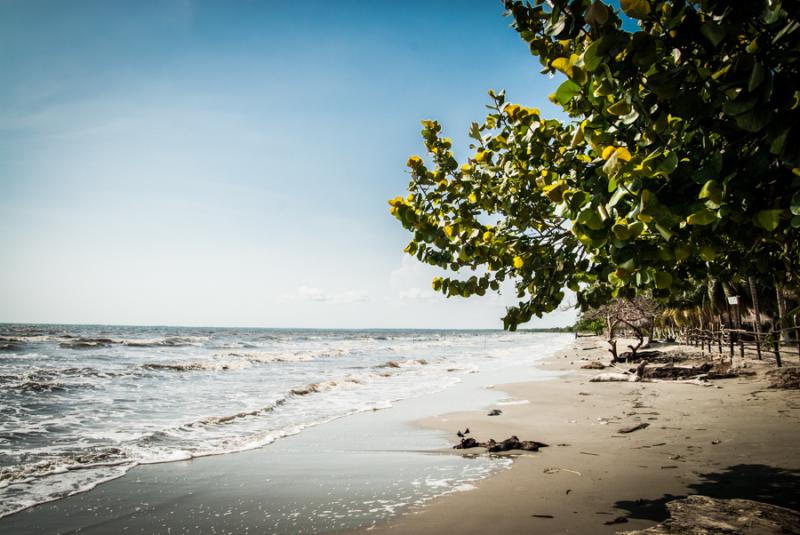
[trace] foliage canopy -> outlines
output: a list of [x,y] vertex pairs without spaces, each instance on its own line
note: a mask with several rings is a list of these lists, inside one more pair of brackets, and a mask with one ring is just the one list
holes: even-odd
[[[510,0],[505,3],[514,26],[547,73],[565,75],[551,99],[571,118],[564,122],[543,117],[538,109],[507,102],[503,92],[490,92],[490,112],[482,124],[472,123],[473,153],[462,165],[453,157],[451,142],[436,121],[423,121],[422,135],[430,162],[413,155],[407,162],[411,175],[408,196],[390,200],[391,212],[414,236],[405,251],[424,262],[459,272],[433,281],[433,287],[449,296],[481,295],[513,279],[519,303],[508,310],[503,323],[508,329],[558,307],[566,287],[575,291],[581,308],[596,307],[614,298],[646,294],[667,300],[711,279],[756,276],[796,285],[800,272],[800,123],[800,26],[797,3],[775,0],[741,2],[711,1],[622,0],[620,13],[598,0],[554,0],[546,5]],[[625,31],[623,19],[637,19],[638,31]]]

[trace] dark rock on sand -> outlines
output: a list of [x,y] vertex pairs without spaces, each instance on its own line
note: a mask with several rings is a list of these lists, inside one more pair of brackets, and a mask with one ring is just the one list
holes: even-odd
[[790,534],[800,535],[800,513],[790,509],[755,501],[739,499],[716,499],[700,495],[672,501],[666,504],[671,516],[659,525],[643,530],[623,532],[629,535],[656,535],[679,534],[706,535],[718,534],[749,535]]
[[488,414],[488,416],[497,416],[502,414],[502,410],[496,409],[492,409]]

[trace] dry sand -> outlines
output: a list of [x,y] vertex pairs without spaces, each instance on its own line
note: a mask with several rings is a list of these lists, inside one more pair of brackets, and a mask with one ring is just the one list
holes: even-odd
[[[492,438],[499,441],[513,435],[550,444],[538,452],[518,456],[513,468],[481,482],[475,490],[441,497],[419,511],[395,519],[370,531],[377,532],[425,534],[458,533],[613,533],[651,526],[667,516],[664,503],[675,497],[696,494],[754,499],[800,510],[800,391],[768,390],[762,373],[775,365],[755,362],[747,363],[757,376],[714,381],[710,386],[671,382],[593,383],[588,380],[602,371],[580,369],[588,360],[610,360],[603,341],[597,338],[580,338],[572,349],[559,353],[541,366],[547,369],[571,372],[557,380],[497,386],[524,404],[487,407],[487,411],[439,415],[419,422],[422,426],[450,431],[456,444],[455,432],[468,427],[479,442]],[[619,434],[619,429],[642,422],[650,426],[629,434]],[[659,349],[699,352],[685,346],[672,346]],[[491,417],[486,414],[494,407],[503,410],[502,415]],[[621,517],[620,524],[605,524]]]

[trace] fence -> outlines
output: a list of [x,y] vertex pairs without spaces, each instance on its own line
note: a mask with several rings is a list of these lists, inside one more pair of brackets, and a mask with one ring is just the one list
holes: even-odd
[[706,350],[710,353],[716,352],[722,357],[727,352],[732,362],[737,353],[742,360],[749,358],[774,360],[777,366],[781,367],[787,358],[794,361],[800,362],[800,327],[791,327],[783,329],[771,329],[766,332],[759,332],[743,329],[718,327],[710,329],[692,328],[684,330],[676,339],[681,342]]

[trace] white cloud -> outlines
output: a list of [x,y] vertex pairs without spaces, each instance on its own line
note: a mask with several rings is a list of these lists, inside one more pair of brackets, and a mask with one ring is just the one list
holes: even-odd
[[323,302],[330,301],[331,297],[326,293],[322,290],[318,288],[305,286],[300,286],[297,291],[297,295],[302,299]]
[[333,304],[348,304],[369,301],[367,292],[363,290],[349,290],[337,293],[329,293],[320,288],[302,285],[293,293],[286,293],[279,296],[278,301],[283,303],[288,302],[306,301]]
[[430,290],[422,290],[417,287],[413,287],[406,290],[402,290],[398,292],[398,297],[403,300],[428,300],[436,298],[437,294]]

